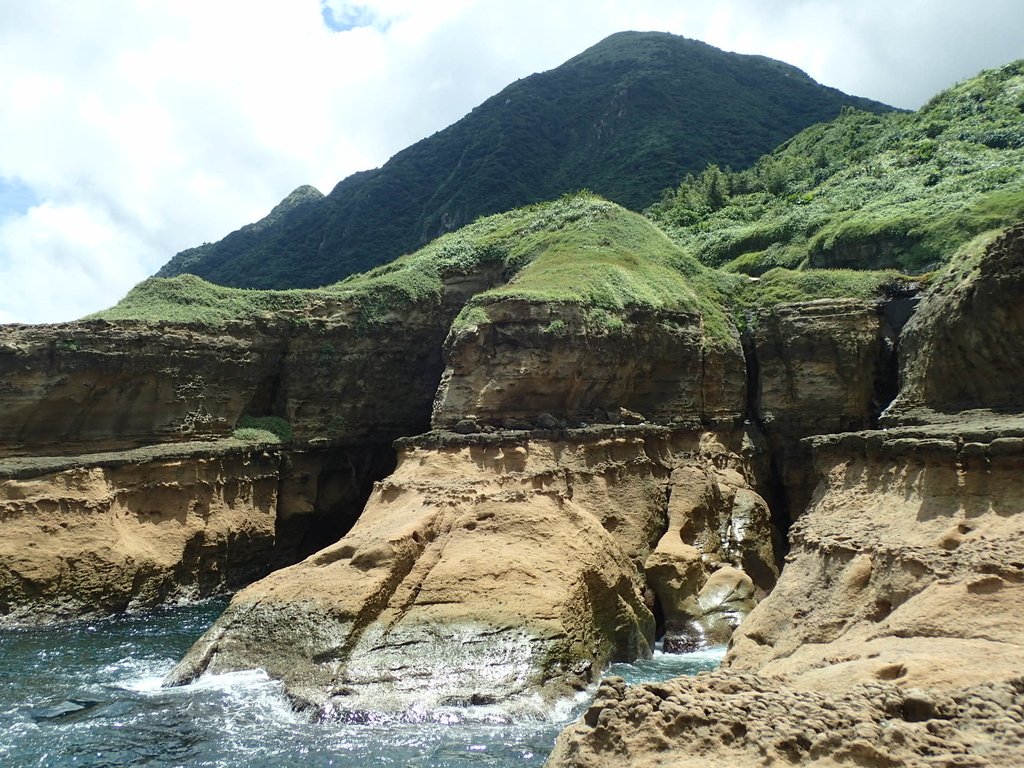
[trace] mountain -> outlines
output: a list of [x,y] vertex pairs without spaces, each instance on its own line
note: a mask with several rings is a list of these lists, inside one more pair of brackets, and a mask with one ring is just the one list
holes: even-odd
[[700,42],[665,33],[622,32],[609,37],[555,69],[519,80],[484,102],[460,121],[398,153],[380,168],[355,174],[341,181],[326,198],[309,186],[294,191],[265,219],[230,234],[221,241],[180,252],[156,274],[167,277],[188,272],[222,285],[264,288],[309,287],[328,284],[394,258],[479,217],[586,188],[636,211],[648,206],[689,172],[698,172],[710,163],[744,168],[806,126],[834,118],[846,105],[881,114],[891,108],[819,85],[800,70],[769,58],[728,53]]
[[1024,64],[1022,60],[980,74],[938,94],[917,112],[878,114],[849,110],[832,122],[808,128],[745,171],[726,173],[712,167],[685,181],[647,213],[703,263],[757,276],[774,267],[809,267],[897,268],[911,272],[927,271],[948,260],[961,246],[977,234],[1024,219]]

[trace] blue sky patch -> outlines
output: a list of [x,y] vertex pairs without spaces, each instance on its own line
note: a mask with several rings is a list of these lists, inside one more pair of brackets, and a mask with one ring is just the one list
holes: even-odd
[[324,23],[331,31],[342,32],[361,27],[373,26],[377,21],[376,15],[370,8],[360,5],[344,4],[339,8],[326,0],[321,0],[321,11]]
[[40,198],[27,186],[16,179],[9,179],[0,177],[0,220],[6,219],[24,213],[30,208],[42,202]]

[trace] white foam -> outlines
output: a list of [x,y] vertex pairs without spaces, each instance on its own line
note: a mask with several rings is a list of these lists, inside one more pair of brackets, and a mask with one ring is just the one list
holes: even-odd
[[721,661],[727,652],[727,646],[723,645],[719,646],[712,646],[696,651],[685,653],[666,653],[660,650],[654,650],[653,659],[672,659],[702,661]]

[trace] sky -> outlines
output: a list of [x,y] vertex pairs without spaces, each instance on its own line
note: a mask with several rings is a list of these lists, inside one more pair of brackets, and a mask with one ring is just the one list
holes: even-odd
[[628,29],[670,31],[735,52],[768,55],[799,67],[823,84],[902,107],[917,108],[938,91],[981,70],[1024,57],[1024,14],[1018,0],[408,0],[97,0],[77,4],[59,0],[0,0],[0,322],[65,322],[112,305],[182,249],[213,240],[263,216],[295,187],[309,182],[325,193],[354,171],[378,167],[398,150],[453,123],[510,82],[559,64],[614,32]]

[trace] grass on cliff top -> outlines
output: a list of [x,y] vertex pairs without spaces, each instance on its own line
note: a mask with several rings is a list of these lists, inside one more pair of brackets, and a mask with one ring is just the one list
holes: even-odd
[[391,263],[324,288],[269,291],[220,287],[190,275],[149,279],[135,288],[117,306],[92,316],[108,320],[192,322],[215,325],[278,315],[296,322],[346,306],[356,310],[357,323],[366,327],[404,316],[413,306],[440,304],[447,278],[489,271],[499,286],[473,296],[456,320],[456,327],[487,322],[487,306],[506,299],[582,306],[596,329],[622,326],[618,315],[635,310],[700,313],[709,344],[731,344],[733,321],[747,311],[785,301],[840,297],[872,298],[902,278],[894,272],[871,273],[837,270],[771,270],[760,280],[703,266],[648,219],[586,191],[547,203],[533,205],[481,219]]
[[648,219],[584,191],[532,209],[533,220],[504,239],[508,247],[503,256],[503,265],[516,271],[506,283],[473,296],[456,321],[456,327],[483,322],[488,305],[512,299],[528,302],[574,304],[586,309],[596,323],[607,325],[615,315],[631,310],[693,312],[701,315],[710,342],[725,342],[732,336],[722,301],[723,295],[738,282],[733,276],[715,273],[687,255]]
[[773,268],[817,267],[890,268],[913,272],[929,271],[949,259],[963,243],[980,233],[1024,218],[1024,60],[982,73],[938,95],[916,113],[871,114],[848,109],[835,121],[810,127],[741,173],[711,167],[667,195],[647,213],[702,263],[757,276]]
[[478,308],[503,298],[519,298],[533,302],[567,302],[612,312],[632,308],[700,311],[712,337],[725,339],[729,332],[719,296],[741,278],[715,274],[684,253],[647,219],[587,192],[484,218],[434,241],[418,251],[364,273],[320,289],[265,291],[216,286],[191,275],[149,279],[132,290],[118,305],[90,317],[111,320],[194,322],[216,325],[284,313],[294,318],[330,311],[341,302],[357,309],[359,324],[374,325],[403,314],[418,303],[440,303],[447,278],[490,271],[497,282],[509,281],[507,285],[475,296],[470,305]]
[[192,275],[187,274],[169,278],[150,278],[137,285],[115,306],[90,315],[86,319],[197,323],[209,325],[220,325],[230,322],[250,320],[284,311],[308,312],[317,304],[318,292],[302,290],[269,291],[229,288],[212,284]]

